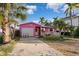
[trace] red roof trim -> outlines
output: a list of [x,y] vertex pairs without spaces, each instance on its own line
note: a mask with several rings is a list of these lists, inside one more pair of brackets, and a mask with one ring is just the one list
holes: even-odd
[[40,26],[42,25],[32,22],[28,22],[30,23],[19,24],[21,25],[30,24],[34,24]]
[[52,28],[48,26],[43,26],[40,24],[39,24],[32,22],[27,22],[29,23],[19,24],[21,25],[30,24],[34,24],[40,26],[44,28],[44,27],[47,28]]

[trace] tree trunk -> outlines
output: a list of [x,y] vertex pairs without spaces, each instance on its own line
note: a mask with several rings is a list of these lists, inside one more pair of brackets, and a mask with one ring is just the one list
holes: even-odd
[[15,31],[16,24],[15,23],[13,28],[13,32],[12,36],[13,34],[12,38],[14,39],[15,37],[15,33],[16,29]]
[[4,18],[2,24],[3,37],[3,43],[7,43],[10,42],[11,39],[10,34],[10,30],[9,23],[8,14],[8,10],[5,10],[4,14]]
[[71,37],[73,37],[73,33],[72,28],[73,24],[72,26],[72,9],[70,7],[70,14],[71,26]]

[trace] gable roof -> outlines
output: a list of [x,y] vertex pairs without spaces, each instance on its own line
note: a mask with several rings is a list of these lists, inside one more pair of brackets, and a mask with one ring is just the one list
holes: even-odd
[[33,24],[43,27],[52,28],[49,26],[45,26],[39,23],[32,22],[28,22],[28,23],[19,24],[21,25],[32,24]]
[[41,26],[41,24],[32,22],[28,22],[28,23],[19,24],[21,25],[30,24],[34,24],[40,26]]

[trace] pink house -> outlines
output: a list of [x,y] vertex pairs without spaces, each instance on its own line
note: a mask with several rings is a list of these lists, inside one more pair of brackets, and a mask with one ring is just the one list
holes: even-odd
[[20,24],[20,27],[21,35],[25,35],[34,36],[39,36],[43,34],[41,33],[47,33],[52,31],[50,27],[46,26],[43,26],[39,24],[33,22],[29,22],[29,23]]

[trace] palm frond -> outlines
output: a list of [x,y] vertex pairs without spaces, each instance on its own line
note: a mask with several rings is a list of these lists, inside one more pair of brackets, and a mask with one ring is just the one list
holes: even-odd
[[29,9],[24,6],[19,6],[18,9],[23,10],[27,10]]
[[22,20],[25,20],[27,18],[26,15],[27,14],[21,14],[21,16],[20,16]]
[[19,24],[18,23],[16,20],[12,19],[11,20],[10,18],[9,23],[13,24],[11,23],[15,24]]
[[67,16],[69,12],[69,8],[67,8],[64,13],[67,15],[65,16]]

